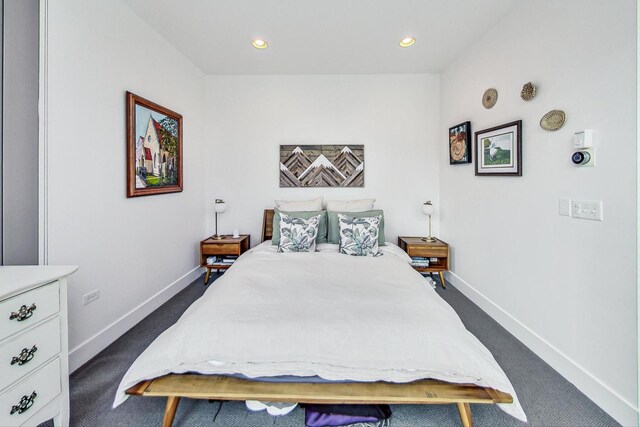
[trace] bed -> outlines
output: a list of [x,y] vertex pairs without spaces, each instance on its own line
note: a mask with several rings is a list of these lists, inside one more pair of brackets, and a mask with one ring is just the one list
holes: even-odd
[[[383,247],[381,257],[353,257],[338,253],[337,245],[319,244],[315,253],[280,254],[271,244],[273,210],[265,210],[263,222],[263,243],[247,252],[198,300],[189,307],[177,323],[162,334],[143,352],[126,373],[118,389],[114,408],[131,395],[168,398],[163,426],[171,426],[180,398],[235,400],[256,400],[316,403],[456,404],[464,427],[473,425],[469,403],[498,404],[504,411],[521,420],[527,420],[509,381],[488,350],[465,329],[456,313],[424,281],[421,275],[408,266],[408,256],[392,243]],[[294,382],[277,382],[283,376],[300,378]]]

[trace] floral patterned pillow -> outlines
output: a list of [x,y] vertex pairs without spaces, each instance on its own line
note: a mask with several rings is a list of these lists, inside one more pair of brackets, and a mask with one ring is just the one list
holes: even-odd
[[307,219],[300,218],[280,212],[280,220],[279,224],[280,230],[280,241],[278,247],[278,252],[288,253],[295,252],[314,252],[316,245],[316,239],[318,232],[319,224],[321,215],[317,215]]
[[344,254],[358,256],[375,256],[382,255],[378,253],[379,247],[378,240],[379,228],[382,216],[362,217],[358,218],[340,214],[338,214],[339,232],[339,251]]

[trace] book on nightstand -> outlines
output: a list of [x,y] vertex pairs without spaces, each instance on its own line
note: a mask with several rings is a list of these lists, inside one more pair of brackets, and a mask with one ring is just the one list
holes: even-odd
[[237,258],[237,256],[229,256],[221,257],[214,256],[210,257],[207,257],[206,261],[208,266],[229,266],[235,262]]
[[422,257],[412,256],[410,265],[414,267],[425,268],[429,267],[429,262],[430,264],[429,258]]

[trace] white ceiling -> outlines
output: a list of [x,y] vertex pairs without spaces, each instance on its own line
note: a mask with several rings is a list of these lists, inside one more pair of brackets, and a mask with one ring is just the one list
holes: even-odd
[[[138,15],[207,74],[370,74],[439,72],[456,57],[465,54],[464,48],[493,26],[499,24],[501,19],[519,0],[249,0],[124,0]],[[408,35],[414,36],[417,40],[414,46],[404,49],[398,46],[399,40]],[[262,38],[268,41],[269,49],[257,50],[250,45],[253,38]]]

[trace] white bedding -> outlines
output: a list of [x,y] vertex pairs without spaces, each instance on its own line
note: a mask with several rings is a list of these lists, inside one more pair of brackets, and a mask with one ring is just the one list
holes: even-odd
[[465,328],[457,315],[408,263],[409,257],[393,244],[380,247],[384,255],[377,257],[354,257],[338,253],[337,245],[319,244],[315,253],[278,253],[268,241],[247,252],[186,311],[178,322],[163,333],[143,352],[126,373],[117,391],[114,407],[126,400],[125,390],[141,381],[170,373],[242,374],[252,378],[290,375],[301,376],[318,376],[328,380],[339,380],[407,382],[425,378],[490,387],[512,394],[515,403],[499,405],[502,409],[524,422],[526,418],[511,384],[488,350]]

